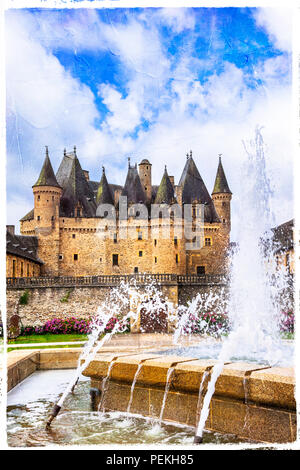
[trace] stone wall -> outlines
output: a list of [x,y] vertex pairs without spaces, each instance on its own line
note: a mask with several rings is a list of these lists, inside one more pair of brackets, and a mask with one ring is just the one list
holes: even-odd
[[40,264],[34,262],[30,260],[25,258],[21,258],[17,256],[7,253],[6,258],[6,277],[40,277],[41,268]]
[[[62,286],[56,287],[32,287],[28,289],[29,293],[27,305],[19,305],[18,313],[24,326],[31,325],[36,326],[41,325],[51,318],[68,318],[73,316],[83,318],[88,318],[96,313],[99,305],[108,298],[113,287],[109,285],[105,286],[86,286],[66,287]],[[179,303],[185,304],[200,292],[204,296],[213,291],[216,304],[219,296],[223,300],[223,295],[224,287],[215,285],[179,285],[176,283],[161,285],[162,292],[169,300],[175,304]],[[26,288],[7,288],[7,318],[9,319],[14,312],[18,301]]]
[[[44,262],[43,275],[48,276],[85,276],[105,274],[131,274],[135,272],[144,273],[196,274],[198,265],[205,268],[205,273],[211,274],[223,273],[226,269],[226,252],[229,242],[229,231],[219,223],[204,225],[204,237],[210,240],[210,245],[204,246],[196,250],[187,251],[182,219],[175,218],[169,222],[163,219],[142,220],[130,219],[125,224],[128,235],[124,236],[123,228],[111,225],[107,219],[95,218],[68,218],[53,216],[50,227],[42,227],[42,221],[31,220],[21,221],[21,234],[26,235],[37,235],[39,239],[39,257]],[[118,255],[118,263],[113,265],[113,255]]]

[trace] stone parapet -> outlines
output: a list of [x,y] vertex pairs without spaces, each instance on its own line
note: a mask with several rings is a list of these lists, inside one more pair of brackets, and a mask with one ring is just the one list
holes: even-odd
[[[241,438],[261,442],[291,442],[296,439],[296,406],[294,393],[295,381],[293,368],[273,368],[258,364],[238,363],[228,363],[224,367],[216,383],[215,392],[211,401],[209,414],[206,424],[206,429],[215,431],[235,434]],[[170,377],[170,386],[163,415],[163,419],[193,426],[197,424],[212,369],[217,361],[174,356],[153,355],[153,354],[134,355],[118,357],[114,354],[114,363],[110,371],[110,378],[103,402],[105,410],[126,411],[130,397],[132,380],[137,379],[133,394],[131,412],[155,418],[160,416],[167,376],[170,366],[174,369]],[[83,374],[91,378],[91,386],[101,388],[103,378],[106,378],[113,356],[100,354],[90,363]],[[135,377],[138,365],[143,362],[137,377]],[[202,396],[198,396],[201,383],[203,388]]]
[[135,282],[139,285],[146,285],[151,281],[155,281],[160,285],[218,285],[227,285],[227,277],[222,274],[211,274],[199,276],[193,275],[163,274],[143,274],[121,275],[78,276],[68,276],[46,277],[31,278],[31,277],[16,278],[8,277],[6,280],[7,289],[22,288],[47,287],[57,287],[96,286],[117,286],[122,282]]

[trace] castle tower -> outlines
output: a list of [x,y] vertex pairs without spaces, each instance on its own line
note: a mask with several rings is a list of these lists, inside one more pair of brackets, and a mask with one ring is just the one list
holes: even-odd
[[222,165],[221,156],[219,156],[219,161],[212,197],[216,210],[221,221],[222,225],[229,234],[231,227],[231,203],[232,193],[229,188],[223,167]]
[[151,169],[152,165],[147,159],[143,159],[139,165],[139,177],[147,198],[147,202],[151,202],[152,192],[152,171]]
[[48,147],[46,147],[46,154],[43,166],[38,179],[32,187],[34,196],[34,218],[36,222],[36,226],[44,229],[53,228],[54,224],[58,221],[59,215],[59,207],[62,190],[57,181],[51,164],[48,152]]
[[58,263],[59,245],[59,212],[60,200],[62,193],[62,189],[59,185],[55,176],[50,160],[48,152],[48,147],[46,147],[46,154],[43,166],[38,179],[33,186],[34,202],[34,214],[35,232],[39,238],[38,251],[38,255],[44,262],[45,268],[43,274],[50,275],[59,275]]

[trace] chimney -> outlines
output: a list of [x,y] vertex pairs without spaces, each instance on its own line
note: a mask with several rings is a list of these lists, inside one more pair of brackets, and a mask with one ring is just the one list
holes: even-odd
[[83,172],[87,181],[89,181],[89,171],[87,170],[83,170]]
[[15,226],[13,225],[6,225],[7,233],[8,231],[11,235],[15,235]]

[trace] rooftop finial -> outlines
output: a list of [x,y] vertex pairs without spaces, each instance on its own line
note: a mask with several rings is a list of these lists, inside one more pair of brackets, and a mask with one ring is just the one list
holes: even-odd
[[190,150],[190,158],[192,158],[192,150]]
[[128,168],[130,168],[130,157],[128,157]]
[[224,154],[220,153],[218,154],[219,158],[219,161],[221,161],[221,156]]
[[105,168],[106,167],[102,166],[102,171],[104,175],[105,173]]
[[66,148],[65,147],[63,152],[65,157],[66,155]]
[[187,151],[186,155],[188,161],[189,158],[189,153]]
[[76,156],[76,145],[74,145],[74,153]]
[[48,150],[48,146],[47,145],[45,147],[46,151],[46,155],[48,158],[49,155]]

